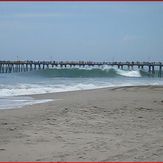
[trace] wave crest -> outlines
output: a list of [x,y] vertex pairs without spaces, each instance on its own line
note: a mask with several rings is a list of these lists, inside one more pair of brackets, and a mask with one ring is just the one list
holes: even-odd
[[[30,75],[33,74],[37,76],[48,77],[83,77],[116,77],[120,76],[127,77],[141,77],[141,75],[140,70],[123,70],[116,68],[108,66],[104,66],[100,68],[98,67],[92,67],[74,68],[54,68],[42,70],[32,71],[34,72],[28,72]],[[26,74],[28,73],[23,73]]]

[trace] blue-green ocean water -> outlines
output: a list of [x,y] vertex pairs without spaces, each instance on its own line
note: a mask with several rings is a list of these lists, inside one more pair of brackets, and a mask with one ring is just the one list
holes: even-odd
[[[108,87],[131,86],[144,85],[163,85],[163,78],[158,78],[158,72],[156,71],[154,75],[150,75],[146,70],[122,70],[111,67],[105,66],[101,68],[77,68],[51,69],[41,70],[26,72],[14,73],[0,74],[0,108],[4,108],[6,104],[10,103],[11,106],[16,101],[24,103],[22,99],[13,100],[14,99],[21,95],[40,94],[58,92],[81,90],[101,88]],[[8,99],[12,99],[12,101]]]

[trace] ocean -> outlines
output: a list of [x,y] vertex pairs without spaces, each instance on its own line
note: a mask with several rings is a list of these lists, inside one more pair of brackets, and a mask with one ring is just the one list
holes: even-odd
[[149,74],[147,70],[138,69],[134,70],[130,70],[126,69],[123,70],[108,66],[104,66],[100,68],[96,67],[92,68],[87,67],[83,68],[57,68],[25,72],[13,73],[0,73],[0,109],[20,108],[25,105],[29,105],[37,103],[41,103],[51,101],[51,99],[47,99],[41,100],[36,100],[29,96],[24,95],[40,94],[58,92],[72,91],[79,90],[85,90],[101,88],[110,87],[130,86],[149,85],[163,85],[163,78],[158,78],[158,72],[156,71],[155,75]]

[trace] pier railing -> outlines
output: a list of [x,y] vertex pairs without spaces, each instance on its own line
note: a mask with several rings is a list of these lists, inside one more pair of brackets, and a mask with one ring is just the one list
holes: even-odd
[[93,67],[97,66],[99,67],[107,65],[110,66],[117,66],[117,68],[122,69],[125,67],[126,67],[129,69],[133,69],[136,67],[139,69],[144,69],[146,66],[146,68],[150,74],[155,74],[155,71],[157,68],[158,72],[158,76],[161,77],[162,72],[163,62],[98,62],[86,61],[88,62],[82,61],[31,61],[27,60],[29,61],[0,61],[0,73],[4,73],[21,72],[30,71],[34,70],[45,69],[56,67],[60,67],[61,68],[66,67],[64,68],[73,67]]

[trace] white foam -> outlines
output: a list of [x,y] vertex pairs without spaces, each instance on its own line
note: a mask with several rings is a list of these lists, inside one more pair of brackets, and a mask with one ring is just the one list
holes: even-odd
[[116,71],[118,72],[116,73],[122,76],[131,77],[141,77],[141,75],[138,69],[136,72],[136,70],[128,71],[117,69]]
[[[141,85],[163,85],[163,81],[161,80],[157,80],[152,78],[146,79],[140,79],[142,78],[135,79],[121,78],[117,79],[111,78],[106,79],[106,78],[96,78],[89,80],[91,79],[79,79],[77,80],[73,78],[68,80],[62,78],[58,80],[64,80],[62,83],[64,84],[58,84],[59,82],[54,81],[50,82],[50,85],[47,80],[43,83],[31,84],[23,84],[21,83],[12,85],[8,84],[9,85],[0,84],[0,97],[7,97],[24,95],[41,94],[59,92],[73,91],[80,90],[87,90],[99,88],[112,87]],[[119,70],[119,73],[122,75],[129,75],[135,77],[135,76],[138,77],[139,75],[139,73],[131,71],[131,73],[127,72],[124,71],[126,70]],[[22,100],[22,101],[23,102],[27,102],[23,100],[27,100],[25,99],[15,99],[18,100]]]
[[104,70],[108,71],[112,69],[114,69],[116,73],[122,76],[129,77],[141,77],[140,71],[138,70],[125,70],[119,69],[115,67],[107,66],[109,65],[104,65],[102,68],[102,70]]
[[31,84],[23,84],[19,85],[7,86],[4,88],[0,89],[0,97],[14,96],[23,95],[40,94],[49,93],[58,92],[73,91],[77,90],[92,89],[103,87],[104,86],[100,86],[92,84],[83,84],[79,83],[81,84],[70,85],[68,86],[59,84],[53,85],[47,85]]
[[[24,97],[20,96],[22,97],[15,97],[1,98],[0,101],[0,109],[7,109],[20,108],[26,105],[30,105],[44,103],[49,102],[54,100],[50,99],[44,99],[38,100],[34,99],[31,97]],[[58,100],[57,98],[56,100]]]

